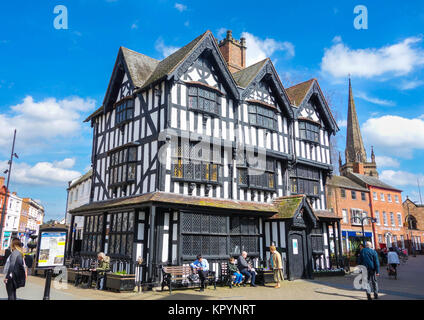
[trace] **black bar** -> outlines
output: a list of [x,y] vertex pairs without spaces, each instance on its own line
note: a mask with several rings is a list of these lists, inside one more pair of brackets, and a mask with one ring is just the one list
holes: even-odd
[[50,295],[51,281],[53,270],[51,269],[47,269],[46,272],[46,280],[45,284],[44,295],[43,300],[50,300]]

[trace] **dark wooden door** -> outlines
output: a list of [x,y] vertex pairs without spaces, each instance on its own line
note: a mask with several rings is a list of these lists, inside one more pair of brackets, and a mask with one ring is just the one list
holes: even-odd
[[290,261],[291,271],[291,279],[298,279],[304,277],[305,272],[304,253],[304,240],[301,234],[291,234],[289,242],[290,250],[290,255],[291,263]]

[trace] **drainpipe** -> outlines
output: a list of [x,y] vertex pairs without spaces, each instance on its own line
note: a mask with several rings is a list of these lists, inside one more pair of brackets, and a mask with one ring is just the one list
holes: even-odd
[[[370,189],[369,199],[370,197],[370,204],[371,218],[375,219],[374,218],[374,211],[372,203],[372,193],[373,191],[371,190],[369,185],[367,184],[366,186],[369,191]],[[377,239],[375,229],[375,225],[372,221],[372,228],[374,240],[375,245],[375,249],[377,249],[378,237]]]

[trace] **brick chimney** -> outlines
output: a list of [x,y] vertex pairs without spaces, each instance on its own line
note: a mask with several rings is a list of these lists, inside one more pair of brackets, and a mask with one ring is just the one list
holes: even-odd
[[353,172],[359,174],[364,175],[364,164],[359,162],[355,162],[354,164],[353,162]]
[[218,45],[223,56],[227,63],[229,70],[233,73],[241,70],[246,67],[246,41],[244,37],[239,40],[237,40],[232,37],[232,31],[228,29],[227,33],[226,38],[220,41]]

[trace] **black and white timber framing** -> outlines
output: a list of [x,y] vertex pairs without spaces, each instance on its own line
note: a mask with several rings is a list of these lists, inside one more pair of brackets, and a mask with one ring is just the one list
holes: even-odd
[[[269,258],[268,247],[272,242],[284,251],[283,256],[289,259],[285,250],[288,245],[286,222],[269,220],[271,214],[250,210],[244,211],[185,205],[175,203],[161,206],[153,201],[99,210],[101,204],[156,193],[266,204],[271,205],[276,198],[295,194],[299,187],[291,187],[298,168],[306,168],[316,173],[316,190],[308,196],[312,210],[326,210],[325,183],[332,170],[330,155],[330,138],[338,129],[316,81],[314,81],[299,106],[292,104],[271,61],[267,59],[246,86],[241,87],[229,71],[212,34],[208,31],[185,47],[162,61],[152,59],[124,48],[120,49],[102,107],[89,118],[93,131],[92,165],[93,169],[90,205],[98,205],[95,210],[75,210],[73,215],[86,215],[86,242],[81,253],[88,256],[103,250],[113,258],[132,263],[140,256],[149,264],[142,276],[153,280],[157,274],[154,268],[160,264],[185,264],[195,257],[195,253],[202,253],[211,263],[213,269],[218,270],[218,262],[231,255],[238,255],[241,248],[246,248],[256,265]],[[243,166],[236,159],[240,146],[265,151],[270,167],[263,184],[241,183],[240,170]],[[185,142],[181,137],[206,143],[208,149],[214,152],[214,166],[207,163],[195,168],[202,171],[186,175],[187,167],[179,165],[178,144]],[[319,140],[311,142],[302,138],[298,124],[303,121],[314,123],[319,129]],[[268,117],[274,119],[260,124],[252,122],[250,114],[254,110],[267,110]],[[117,123],[116,108],[126,102],[129,109],[129,116]],[[319,226],[324,232],[324,245],[328,247],[326,223]],[[327,248],[321,259],[328,265],[329,253]],[[119,166],[116,172],[111,169],[112,161]],[[130,161],[130,148],[137,155]],[[205,105],[203,110],[199,110],[200,100]],[[102,223],[94,216],[103,216]],[[206,238],[198,238],[202,231]],[[98,234],[91,232],[98,227]],[[131,244],[122,244],[123,239]]]

